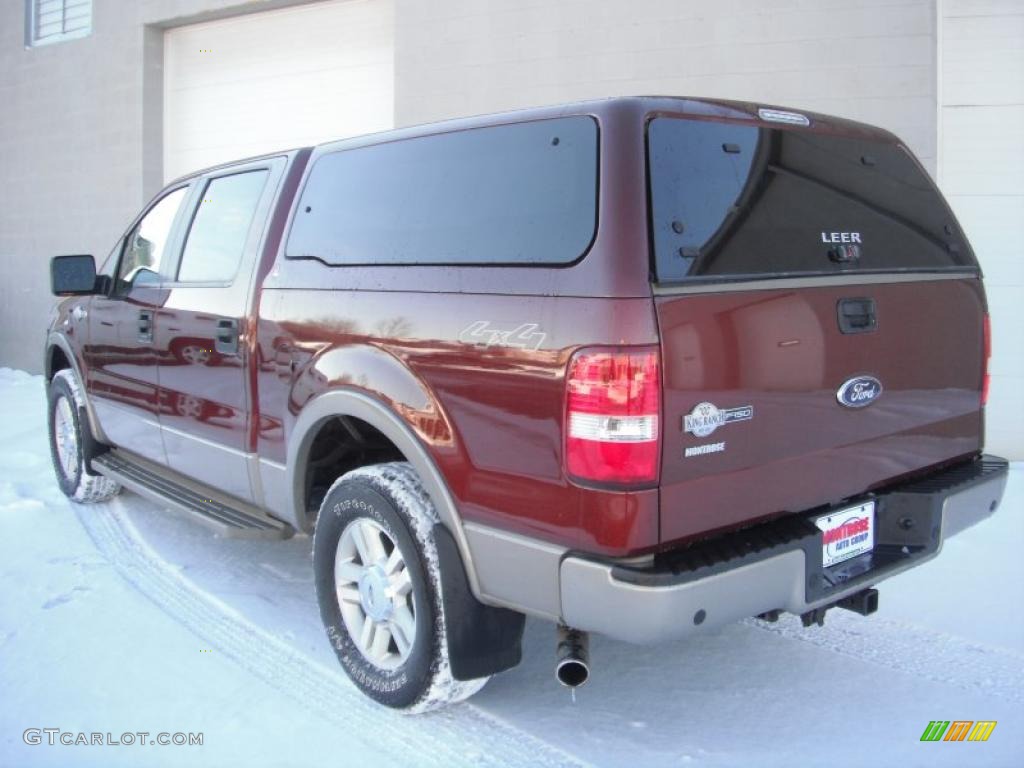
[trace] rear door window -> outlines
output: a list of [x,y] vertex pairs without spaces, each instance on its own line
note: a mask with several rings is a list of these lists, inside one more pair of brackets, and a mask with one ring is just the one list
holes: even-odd
[[577,260],[588,250],[596,229],[598,166],[598,130],[592,117],[580,116],[450,132],[331,152],[315,162],[302,193],[286,248],[288,258],[315,258],[333,265],[404,264],[565,264]]
[[197,207],[187,235],[177,276],[178,282],[231,282],[238,270],[253,221],[269,172],[264,169],[212,178],[207,184]]
[[733,278],[873,271],[932,271],[976,267],[971,251],[939,192],[913,158],[899,146],[875,140],[849,138],[800,130],[772,129],[740,124],[658,117],[648,125],[648,166],[655,269],[659,281],[708,278]]

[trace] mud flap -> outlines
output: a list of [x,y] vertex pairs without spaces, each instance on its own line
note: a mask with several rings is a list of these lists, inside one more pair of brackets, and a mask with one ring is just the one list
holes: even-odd
[[83,459],[83,467],[91,474],[100,474],[92,467],[92,460],[108,451],[109,447],[98,442],[93,435],[88,413],[84,405],[78,405],[78,412]]
[[443,525],[435,524],[433,530],[439,561],[451,673],[456,680],[463,681],[489,676],[516,666],[520,662],[522,654],[521,644],[525,623],[525,615],[510,610],[484,605],[475,598],[470,589],[460,554],[451,533]]

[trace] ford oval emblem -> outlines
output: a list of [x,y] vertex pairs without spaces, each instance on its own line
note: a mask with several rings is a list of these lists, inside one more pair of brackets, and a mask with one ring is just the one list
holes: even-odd
[[858,376],[845,381],[836,393],[837,400],[843,406],[851,408],[861,408],[870,405],[879,398],[883,390],[881,383],[877,378],[870,376]]

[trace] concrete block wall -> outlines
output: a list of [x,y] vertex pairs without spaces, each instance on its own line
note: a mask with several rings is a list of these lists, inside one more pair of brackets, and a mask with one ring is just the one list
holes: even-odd
[[935,0],[603,0],[594,3],[585,0],[396,0],[396,120],[399,126],[461,115],[595,97],[643,94],[710,96],[765,102],[824,112],[883,125],[904,138],[933,174],[936,162],[936,13]]
[[124,211],[142,197],[141,148],[142,129],[141,66],[144,33],[134,19],[115,26],[106,23],[110,11],[122,3],[96,2],[93,34],[79,39],[26,50],[24,43],[23,2],[7,2],[0,13],[0,197],[0,343],[1,364],[39,371],[47,310],[51,303],[48,293],[48,256],[59,253],[92,252],[104,256],[124,223]]
[[0,290],[0,365],[40,372],[46,322],[50,306],[48,260],[55,253],[92,253],[102,260],[137,210],[162,186],[162,26],[296,4],[301,0],[138,0],[94,0],[92,34],[79,39],[32,48],[24,47],[24,1],[8,0],[0,4]]
[[940,123],[940,184],[973,245],[984,271],[993,332],[993,351],[986,440],[989,450],[1020,459],[1024,458],[1024,407],[1020,404],[1024,385],[1024,319],[1020,316],[1024,298],[1024,261],[1021,244],[1024,240],[1024,97],[1024,3],[1019,0],[942,0],[939,5],[941,18]]

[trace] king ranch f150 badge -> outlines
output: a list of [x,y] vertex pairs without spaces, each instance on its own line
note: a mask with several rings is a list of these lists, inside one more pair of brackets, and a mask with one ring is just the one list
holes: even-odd
[[728,409],[720,409],[710,402],[702,402],[693,407],[692,411],[683,417],[683,431],[700,438],[709,436],[719,427],[732,422],[750,420],[753,416],[753,407],[749,405]]

